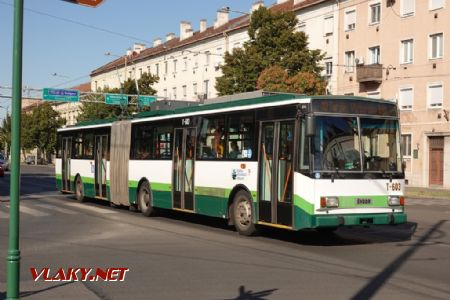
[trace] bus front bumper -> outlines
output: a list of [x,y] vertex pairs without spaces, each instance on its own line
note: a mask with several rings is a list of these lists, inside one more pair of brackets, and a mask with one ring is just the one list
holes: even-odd
[[407,215],[404,213],[385,213],[383,214],[366,214],[344,215],[328,215],[324,216],[318,215],[315,216],[315,228],[333,227],[344,226],[356,226],[379,225],[387,225],[402,224],[407,222]]

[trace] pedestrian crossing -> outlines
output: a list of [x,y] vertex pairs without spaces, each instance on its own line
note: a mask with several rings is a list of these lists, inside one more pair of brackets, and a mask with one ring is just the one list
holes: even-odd
[[[28,200],[29,201],[21,201],[20,206],[20,213],[24,215],[35,217],[48,217],[52,215],[62,214],[69,215],[75,215],[82,214],[87,212],[91,212],[103,214],[114,214],[118,212],[111,209],[85,204],[61,201],[56,204],[45,202],[46,203],[40,202],[36,204],[37,200],[32,201]],[[9,203],[0,202],[0,219],[9,219]]]

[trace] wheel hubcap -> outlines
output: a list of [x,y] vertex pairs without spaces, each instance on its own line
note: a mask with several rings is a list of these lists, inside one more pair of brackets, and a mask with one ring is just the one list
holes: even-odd
[[141,195],[141,203],[144,208],[147,208],[149,204],[149,200],[150,200],[149,194],[147,190],[143,190],[142,194]]
[[249,203],[246,201],[242,201],[238,203],[237,211],[238,219],[239,223],[243,226],[247,226],[250,224],[251,220],[251,210],[250,203]]

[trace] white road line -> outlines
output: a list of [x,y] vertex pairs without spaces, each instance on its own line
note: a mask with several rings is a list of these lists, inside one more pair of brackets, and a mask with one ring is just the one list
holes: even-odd
[[8,213],[1,211],[0,212],[0,219],[5,219],[9,218],[9,213]]
[[78,212],[75,212],[75,211],[63,208],[48,204],[36,204],[35,206],[41,207],[47,209],[52,210],[66,214],[72,214],[70,215],[78,214]]
[[61,204],[65,204],[66,205],[75,207],[95,212],[106,214],[112,214],[116,213],[115,211],[101,208],[78,203],[73,203],[61,202]]
[[21,205],[20,208],[20,212],[23,213],[39,217],[45,216],[49,216],[51,214],[37,210]]

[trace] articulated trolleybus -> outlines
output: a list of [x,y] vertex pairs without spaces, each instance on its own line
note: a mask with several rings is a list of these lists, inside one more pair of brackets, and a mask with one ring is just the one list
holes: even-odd
[[287,94],[273,94],[267,96],[160,111],[142,112],[131,119],[110,121],[96,121],[58,130],[58,146],[56,168],[57,187],[63,192],[74,193],[80,202],[86,197],[104,199],[116,205],[134,206],[149,217],[156,208],[170,209],[228,219],[242,235],[251,235],[258,224],[294,230],[307,229],[333,230],[341,226],[358,226],[406,223],[403,194],[404,176],[400,146],[399,118],[396,104],[388,101],[348,96],[306,96]]

